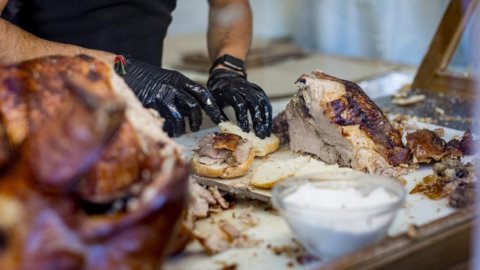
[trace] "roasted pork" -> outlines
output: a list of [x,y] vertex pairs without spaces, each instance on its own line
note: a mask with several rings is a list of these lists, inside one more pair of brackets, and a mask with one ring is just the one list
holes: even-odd
[[403,145],[400,132],[393,127],[381,110],[368,97],[356,83],[339,79],[319,71],[303,75],[297,80],[299,90],[287,106],[286,113],[291,150],[311,154],[328,163],[340,165],[375,174],[397,176],[406,172],[404,165],[408,164],[409,153],[407,148]]
[[54,56],[29,61],[12,66],[0,67],[0,202],[0,269],[40,269],[160,269],[169,241],[186,202],[188,169],[181,159],[179,149],[162,130],[162,121],[157,114],[143,108],[126,84],[105,64],[86,56],[66,57]]

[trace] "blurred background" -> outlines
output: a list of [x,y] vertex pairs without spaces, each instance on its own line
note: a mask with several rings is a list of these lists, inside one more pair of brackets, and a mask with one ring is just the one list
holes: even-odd
[[[390,97],[400,89],[411,84],[450,1],[446,0],[288,0],[250,0],[253,14],[254,39],[247,61],[247,71],[249,80],[261,86],[277,107],[282,109],[297,89],[294,83],[300,75],[318,69],[337,77],[357,82],[370,97],[377,102],[384,100],[390,101]],[[178,70],[200,83],[206,83],[210,61],[207,55],[206,33],[208,26],[208,14],[209,8],[207,0],[179,0],[165,41],[163,63],[164,67]],[[472,76],[474,66],[478,69],[479,63],[472,60],[471,54],[473,47],[472,36],[474,31],[472,26],[480,21],[480,9],[476,9],[474,20],[470,20],[457,48],[447,67],[448,71],[463,76]],[[234,115],[231,111],[226,115]]]
[[[427,49],[438,24],[448,4],[448,0],[321,0],[259,0],[250,1],[254,17],[254,38],[259,39],[268,39],[289,38],[300,47],[323,53],[353,57],[370,58],[413,65],[418,65]],[[173,14],[173,21],[168,33],[171,36],[199,34],[206,34],[208,18],[208,0],[179,0],[176,9]]]

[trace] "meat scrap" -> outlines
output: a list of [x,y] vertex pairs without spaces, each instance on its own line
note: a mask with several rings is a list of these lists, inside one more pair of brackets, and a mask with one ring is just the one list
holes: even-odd
[[193,230],[194,222],[200,219],[208,217],[208,214],[212,212],[216,212],[215,208],[223,210],[227,209],[231,206],[220,193],[217,187],[209,187],[208,189],[200,185],[192,180],[190,184],[190,199],[188,208],[188,212],[185,218],[186,223],[189,224],[189,228]]
[[259,221],[258,217],[255,216],[253,212],[253,206],[251,205],[247,208],[243,209],[239,216],[240,221],[245,225],[248,226],[252,227],[257,225]]
[[448,143],[439,136],[440,132],[437,130],[433,131],[426,129],[421,129],[414,132],[407,134],[407,146],[410,150],[413,156],[413,163],[430,163],[433,161],[438,161],[445,157],[454,158],[460,158],[466,155],[473,154],[475,143],[469,130],[467,130],[464,134],[461,140],[453,137]]
[[411,133],[407,134],[406,138],[407,140],[407,146],[410,150],[413,155],[414,160],[412,161],[415,163],[429,163],[433,161],[438,161],[447,155],[446,148],[446,142],[441,138],[434,132],[430,130],[426,129],[421,129]]
[[475,170],[475,166],[471,163],[463,164],[457,159],[446,159],[434,164],[433,167],[434,174],[424,177],[423,181],[415,186],[415,188],[410,191],[410,194],[421,193],[427,196],[431,199],[440,199],[449,196],[449,202],[452,207],[464,207],[473,202],[473,189],[478,181],[478,176]]
[[210,187],[209,190],[214,198],[218,204],[222,209],[226,209],[229,208],[229,204],[223,197],[220,193],[217,187],[215,185],[214,187]]
[[207,255],[211,255],[219,253],[224,251],[233,247],[238,248],[245,248],[252,247],[258,245],[261,241],[252,238],[245,234],[233,225],[225,220],[219,220],[214,226],[212,230],[207,237],[196,236],[196,238],[199,242]]

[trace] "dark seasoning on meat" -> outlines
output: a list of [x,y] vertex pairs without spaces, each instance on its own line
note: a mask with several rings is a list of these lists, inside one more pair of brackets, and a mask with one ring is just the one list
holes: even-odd
[[[396,121],[393,126],[381,110],[362,90],[357,84],[331,76],[320,71],[316,71],[309,74],[304,74],[298,79],[299,91],[293,96],[286,109],[274,119],[274,133],[282,139],[282,143],[288,143],[291,150],[313,155],[327,163],[350,167],[357,170],[398,178],[402,175],[415,169],[420,164],[434,164],[434,175],[426,177],[424,181],[415,188],[411,193],[421,193],[436,199],[450,196],[450,205],[454,207],[463,207],[472,201],[474,183],[478,181],[472,165],[460,163],[461,158],[474,153],[475,140],[468,129],[461,138],[454,138],[447,142],[442,137],[445,130],[441,129],[434,130],[422,129],[407,134],[407,146],[402,143],[402,131],[395,127],[407,128]],[[467,175],[462,173],[446,176],[439,174],[444,166],[459,172],[468,171]]]
[[[397,177],[408,172],[409,150],[403,145],[401,133],[393,127],[381,110],[362,90],[357,84],[336,78],[320,71],[316,71],[309,74],[302,75],[297,82],[299,89],[288,104],[285,112],[286,124],[282,124],[283,113],[275,120],[278,124],[275,130],[277,134],[290,140],[290,147],[292,151],[305,153],[313,155],[329,164],[336,164],[369,173]],[[288,137],[284,135],[287,128],[288,130]]]
[[381,145],[390,164],[394,166],[408,163],[408,151],[404,146],[401,140],[401,135],[390,123],[379,107],[364,93],[358,85],[352,82],[338,79],[332,76],[324,75],[331,80],[336,80],[344,85],[346,89],[346,95],[339,99],[333,101],[328,104],[329,110],[326,111],[326,115],[330,115],[330,117],[335,119],[334,122],[342,126],[353,125],[360,125],[360,129],[365,130],[375,142]]

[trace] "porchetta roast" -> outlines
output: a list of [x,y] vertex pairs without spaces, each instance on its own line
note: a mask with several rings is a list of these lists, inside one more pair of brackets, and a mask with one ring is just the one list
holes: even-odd
[[73,269],[159,269],[168,244],[186,200],[188,169],[181,159],[177,147],[162,130],[160,117],[142,107],[125,83],[104,64],[86,56],[66,57],[57,56],[33,60],[10,66],[0,67],[0,265],[0,269],[52,270]]
[[404,166],[408,164],[409,152],[402,142],[400,132],[393,127],[381,110],[362,90],[358,85],[352,82],[336,78],[320,71],[316,71],[309,74],[302,75],[298,80],[299,90],[287,106],[285,114],[286,124],[273,123],[282,131],[288,130],[291,150],[312,154],[325,162],[353,168],[360,171],[383,175],[397,176],[406,172]]

